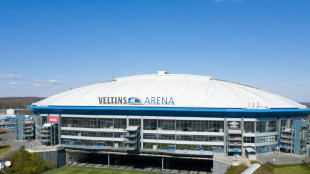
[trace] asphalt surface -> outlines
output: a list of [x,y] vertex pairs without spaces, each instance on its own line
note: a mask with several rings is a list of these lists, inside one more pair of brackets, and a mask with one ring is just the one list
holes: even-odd
[[25,148],[29,148],[37,146],[41,145],[40,144],[39,142],[35,140],[33,141],[20,141],[16,140],[16,133],[14,130],[13,132],[5,133],[6,134],[1,134],[0,137],[2,137],[1,141],[0,142],[0,146],[9,145],[13,148],[16,149],[20,147],[25,146]]
[[262,163],[267,162],[273,163],[276,164],[292,164],[303,163],[303,160],[308,156],[303,156],[299,155],[286,153],[280,152],[269,152],[271,153],[261,154],[257,155],[257,161]]

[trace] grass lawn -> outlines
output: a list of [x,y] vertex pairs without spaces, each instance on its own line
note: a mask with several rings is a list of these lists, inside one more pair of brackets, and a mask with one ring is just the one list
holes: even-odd
[[8,149],[12,148],[8,145],[4,146],[0,146],[0,155],[1,155],[6,152],[10,150]]
[[157,172],[148,172],[140,171],[126,170],[112,169],[100,168],[82,167],[65,166],[58,169],[53,170],[45,174],[154,174]]
[[293,173],[298,174],[309,174],[310,172],[310,170],[305,167],[306,166],[293,166],[291,167],[287,167],[275,168],[274,170],[274,174],[295,174]]

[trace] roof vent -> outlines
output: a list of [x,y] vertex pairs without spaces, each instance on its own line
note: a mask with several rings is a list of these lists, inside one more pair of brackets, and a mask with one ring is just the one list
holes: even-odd
[[167,71],[158,71],[158,75],[162,75],[169,74]]

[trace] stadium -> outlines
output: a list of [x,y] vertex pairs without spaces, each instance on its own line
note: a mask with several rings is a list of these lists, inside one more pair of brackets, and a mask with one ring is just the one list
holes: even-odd
[[[256,88],[241,84],[215,79],[211,77],[179,74],[170,74],[164,71],[159,71],[158,74],[130,76],[67,91],[50,97],[29,106],[35,112],[38,123],[35,130],[42,131],[42,126],[51,122],[50,126],[56,125],[53,130],[55,137],[44,139],[43,136],[38,136],[39,140],[51,145],[61,144],[68,154],[67,159],[82,158],[83,154],[104,154],[149,157],[157,157],[191,159],[212,159],[214,154],[223,154],[227,156],[244,156],[251,153],[255,154],[265,153],[280,150],[284,152],[305,155],[307,144],[307,118],[310,112],[305,106],[285,98]],[[73,154],[80,153],[79,157]]]

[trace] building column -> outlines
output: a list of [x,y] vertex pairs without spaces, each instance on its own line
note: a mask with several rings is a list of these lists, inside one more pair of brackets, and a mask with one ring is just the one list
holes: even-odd
[[254,131],[255,135],[254,140],[255,145],[254,148],[256,153],[256,125],[257,119],[255,119],[254,124]]
[[141,129],[140,134],[140,142],[141,144],[140,145],[141,149],[144,149],[143,142],[143,129],[144,131],[143,124],[143,116],[141,116],[141,126],[140,131]]
[[224,117],[224,152],[227,156],[228,155],[227,144],[227,135],[228,137],[227,132],[227,117]]
[[162,158],[162,171],[164,171],[164,158]]
[[287,128],[291,128],[291,118],[288,118],[286,122],[286,126]]
[[127,114],[126,119],[126,125],[128,128],[129,124],[129,116]]
[[242,148],[242,152],[241,156],[242,156],[245,154],[244,151],[243,142],[244,144],[243,139],[244,125],[244,117],[242,117],[241,120],[241,128],[240,126],[241,130],[241,136],[242,140],[240,141],[242,141],[242,145],[241,150]]
[[62,125],[61,119],[61,115],[59,112],[58,117],[58,142],[59,140],[58,144],[61,144],[61,123]]
[[280,149],[280,144],[279,140],[280,142],[281,130],[281,118],[279,118],[278,121],[278,131],[277,129],[278,133],[277,139],[278,145],[278,149]]

